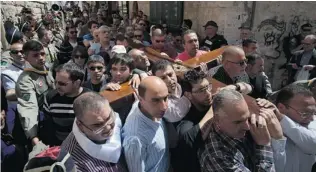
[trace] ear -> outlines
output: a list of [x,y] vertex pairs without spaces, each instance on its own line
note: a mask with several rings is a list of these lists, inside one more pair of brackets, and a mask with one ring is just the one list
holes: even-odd
[[77,79],[74,83],[76,84],[74,85],[80,87],[82,85],[82,81],[78,79],[78,81]]
[[278,103],[277,106],[278,110],[279,108],[280,113],[284,114],[287,109],[285,105],[281,103]]
[[191,102],[192,98],[192,93],[190,92],[186,92],[188,91],[184,92],[184,96],[186,96]]

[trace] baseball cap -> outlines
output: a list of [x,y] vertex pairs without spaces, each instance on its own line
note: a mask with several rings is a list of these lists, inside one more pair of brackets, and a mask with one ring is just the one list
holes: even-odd
[[212,21],[209,21],[202,27],[213,26],[215,27],[218,28],[218,26],[216,22]]
[[113,47],[111,51],[113,53],[117,53],[118,54],[123,53],[127,53],[127,52],[124,46],[122,45],[117,45],[113,46]]

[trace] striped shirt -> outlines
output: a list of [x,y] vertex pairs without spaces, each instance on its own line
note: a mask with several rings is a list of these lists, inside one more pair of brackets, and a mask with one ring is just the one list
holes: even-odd
[[75,162],[76,168],[78,172],[126,172],[126,165],[124,161],[124,157],[122,155],[118,163],[111,163],[97,159],[91,156],[84,151],[77,141],[72,131],[61,146],[61,150],[69,152],[72,158]]
[[133,106],[127,118],[124,126],[122,135],[123,137],[123,144],[124,152],[129,171],[132,172],[167,172],[169,167],[169,151],[167,134],[166,125],[163,120],[156,122],[148,118],[140,111],[137,101]]
[[77,96],[76,97],[72,97],[62,96],[56,91],[58,90],[54,90],[50,92],[45,96],[44,103],[44,108],[45,120],[48,122],[43,124],[48,126],[42,126],[47,128],[50,127],[48,130],[52,132],[51,139],[48,140],[46,144],[53,145],[59,145],[61,144],[63,140],[65,140],[68,135],[72,130],[73,123],[75,118],[75,116],[73,108],[73,103],[76,98],[82,94],[91,90],[85,88],[83,88],[82,92]]

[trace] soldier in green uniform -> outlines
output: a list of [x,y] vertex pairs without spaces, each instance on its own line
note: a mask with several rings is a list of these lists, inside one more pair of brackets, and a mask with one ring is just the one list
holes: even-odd
[[45,53],[43,45],[39,41],[31,40],[23,45],[23,51],[25,56],[26,64],[24,70],[19,77],[16,84],[16,93],[18,101],[17,107],[19,112],[22,126],[25,132],[27,137],[31,140],[33,145],[40,143],[40,140],[38,136],[38,119],[39,115],[44,103],[44,96],[49,90],[54,89],[54,80],[50,72],[45,66]]

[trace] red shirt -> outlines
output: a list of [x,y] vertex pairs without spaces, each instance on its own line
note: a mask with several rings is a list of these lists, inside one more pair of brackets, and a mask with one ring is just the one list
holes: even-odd
[[176,59],[180,59],[181,61],[185,61],[190,59],[193,58],[198,57],[208,52],[200,50],[199,51],[198,49],[196,56],[194,57],[190,57],[188,53],[185,51],[179,54],[176,58]]

